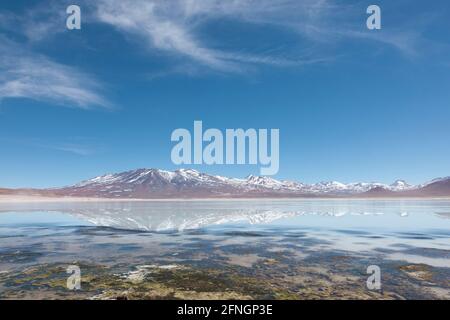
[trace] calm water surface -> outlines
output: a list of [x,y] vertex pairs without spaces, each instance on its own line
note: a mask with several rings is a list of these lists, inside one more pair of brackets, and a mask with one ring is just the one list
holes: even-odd
[[221,268],[232,266],[245,270],[257,266],[261,261],[275,260],[287,268],[286,273],[306,265],[329,267],[331,257],[338,255],[354,259],[354,266],[360,264],[363,271],[348,270],[352,272],[364,272],[363,267],[367,264],[387,265],[393,270],[393,263],[425,265],[435,269],[441,282],[434,290],[442,297],[449,293],[448,274],[450,267],[450,200],[263,200],[259,199],[234,201],[173,201],[69,203],[0,204],[0,273],[7,274],[33,265],[79,261],[112,266],[118,264],[132,266],[151,263],[162,264],[187,264],[196,268]]

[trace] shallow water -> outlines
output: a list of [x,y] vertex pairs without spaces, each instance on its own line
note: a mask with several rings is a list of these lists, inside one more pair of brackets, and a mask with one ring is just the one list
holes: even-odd
[[[22,291],[22,297],[33,297],[36,289],[17,280],[27,268],[45,265],[59,266],[75,262],[111,268],[111,275],[140,271],[142,265],[162,265],[172,264],[198,272],[205,270],[219,272],[223,277],[237,276],[261,282],[261,288],[278,285],[289,278],[277,291],[262,294],[256,289],[241,288],[235,292],[243,297],[260,298],[336,298],[338,294],[326,288],[340,287],[346,294],[340,298],[353,298],[448,298],[450,291],[448,280],[450,269],[450,200],[259,200],[232,201],[179,201],[7,204],[0,204],[0,284],[0,297],[9,298]],[[379,265],[383,273],[383,284],[387,291],[370,292],[365,288],[366,268],[370,265]],[[63,288],[54,289],[46,287],[44,282],[39,294],[49,298],[50,294],[67,294]],[[176,275],[176,268],[160,282],[168,286]],[[88,294],[106,294],[93,288]],[[196,288],[195,292],[199,295],[204,288]]]

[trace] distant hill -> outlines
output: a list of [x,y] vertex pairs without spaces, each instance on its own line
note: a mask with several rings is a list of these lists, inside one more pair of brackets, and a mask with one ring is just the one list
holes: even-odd
[[12,190],[10,189],[6,189],[0,188],[0,195],[11,194],[12,192]]
[[397,192],[383,188],[379,186],[372,189],[362,193],[360,193],[356,196],[363,197],[371,197],[369,198],[376,197],[393,197],[397,196],[402,192]]
[[382,187],[377,187],[370,190],[366,192],[360,194],[359,196],[376,197],[450,197],[450,176],[445,178],[441,178],[435,179],[430,182],[411,188],[407,190],[394,191],[386,189]]

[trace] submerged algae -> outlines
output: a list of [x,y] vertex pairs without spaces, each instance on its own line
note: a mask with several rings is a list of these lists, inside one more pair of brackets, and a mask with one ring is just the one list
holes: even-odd
[[448,293],[448,284],[442,283],[421,291],[416,282],[412,283],[408,280],[412,273],[426,269],[426,275],[413,273],[414,280],[429,285],[434,273],[433,268],[421,265],[400,265],[397,270],[402,273],[408,272],[405,277],[397,278],[397,282],[388,282],[392,280],[388,275],[383,290],[371,291],[365,287],[365,279],[363,275],[356,275],[343,270],[334,271],[315,264],[297,266],[288,276],[284,266],[277,266],[274,260],[263,260],[255,266],[256,273],[242,273],[243,268],[238,266],[225,266],[221,268],[200,268],[182,264],[172,265],[160,265],[153,263],[146,265],[138,265],[124,270],[124,266],[118,265],[113,267],[82,262],[77,263],[83,271],[81,291],[69,291],[66,286],[66,264],[45,264],[32,266],[19,271],[0,274],[0,279],[3,289],[0,293],[0,299],[226,299],[230,300],[275,299],[297,300],[302,299],[402,299],[418,297],[423,298],[444,298]]

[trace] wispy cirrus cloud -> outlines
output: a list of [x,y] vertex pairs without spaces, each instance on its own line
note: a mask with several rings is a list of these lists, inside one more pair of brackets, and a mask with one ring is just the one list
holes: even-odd
[[[407,57],[415,57],[424,47],[421,33],[405,29],[392,27],[376,32],[365,30],[365,7],[357,1],[321,0],[207,0],[101,0],[93,1],[79,0],[83,15],[83,24],[101,23],[117,30],[129,38],[140,41],[148,52],[159,51],[166,57],[182,58],[172,65],[169,72],[196,74],[205,69],[228,73],[246,71],[254,66],[267,65],[278,67],[296,67],[334,61],[343,53],[335,48],[347,41],[356,41],[381,47],[391,47]],[[21,96],[27,94],[34,98],[70,101],[79,107],[87,108],[91,105],[103,106],[107,104],[99,92],[99,85],[90,77],[74,69],[39,59],[21,58],[22,68],[8,74],[14,77],[11,81],[1,83],[3,96]],[[0,12],[0,26],[26,37],[32,43],[47,39],[64,30],[65,7],[69,2],[52,1],[47,5],[25,10],[21,15]],[[244,24],[257,26],[258,30],[273,31],[281,37],[288,35],[290,39],[281,50],[276,50],[273,37],[260,36],[254,41],[249,33],[245,42],[230,45],[225,41],[205,36],[212,25],[224,22],[228,27],[237,23],[243,27],[242,34],[246,33]],[[52,86],[54,90],[36,90],[35,85],[68,73],[76,74],[73,85],[63,81],[63,86]],[[37,72],[29,76],[24,69],[37,70],[55,70],[43,73],[36,78]]]
[[49,149],[51,149],[59,151],[66,152],[81,156],[87,156],[91,155],[95,153],[92,149],[83,145],[71,144],[57,144],[53,145],[41,145],[41,147]]
[[37,42],[48,39],[56,35],[65,31],[64,25],[67,17],[65,9],[70,3],[66,1],[55,1],[51,0],[44,3],[32,6],[28,6],[20,12],[0,11],[0,30],[2,30],[25,37],[29,42]]
[[102,86],[95,78],[73,67],[64,65],[53,61],[46,57],[26,49],[24,45],[18,44],[0,36],[0,100],[10,98],[26,98],[53,103],[57,105],[87,109],[94,107],[98,107],[107,108],[111,107],[111,103],[101,94]]
[[[226,71],[240,71],[245,65],[252,64],[272,65],[281,67],[310,64],[322,62],[328,59],[325,55],[305,56],[301,53],[294,58],[288,58],[274,54],[262,54],[214,48],[200,35],[207,22],[223,19],[231,19],[246,23],[261,24],[279,24],[280,19],[285,19],[284,26],[288,29],[293,29],[289,25],[289,19],[308,23],[302,18],[315,19],[317,14],[329,6],[328,1],[303,0],[299,1],[287,0],[276,2],[265,0],[203,1],[181,0],[156,1],[136,0],[100,0],[92,4],[95,8],[94,20],[109,25],[125,34],[140,38],[148,48],[159,50],[190,58],[194,61],[215,70]],[[295,8],[296,16],[292,15]]]
[[[299,66],[333,60],[335,52],[330,52],[328,45],[334,45],[342,41],[353,40],[359,41],[364,40],[381,45],[389,46],[408,56],[416,55],[419,46],[421,34],[409,31],[392,29],[376,33],[365,30],[365,7],[354,3],[338,2],[334,0],[235,0],[231,1],[215,0],[204,1],[192,0],[99,0],[92,4],[95,12],[92,19],[98,22],[107,24],[127,35],[137,37],[149,48],[187,57],[200,64],[221,71],[239,71],[247,65],[256,64],[283,67]],[[230,23],[237,22],[257,25],[261,27],[275,27],[280,34],[297,34],[303,48],[289,57],[273,53],[258,53],[247,51],[242,47],[238,53],[232,49],[213,46],[201,34],[214,22],[221,21],[225,19]]]
[[110,1],[98,1],[97,6],[96,16],[100,22],[108,24],[112,26],[120,31],[138,36],[144,40],[148,46],[161,50],[181,54],[189,57],[197,61],[216,69],[235,69],[236,65],[231,61],[221,57],[221,52],[207,48],[199,41],[189,29],[187,21],[183,22],[178,15],[173,16],[173,12],[168,17],[170,7],[161,2],[145,1],[117,1],[114,0]]
[[96,146],[94,146],[92,141],[89,139],[81,137],[71,137],[64,139],[59,139],[59,141],[52,139],[50,141],[47,139],[42,139],[34,137],[20,138],[0,137],[0,142],[29,147],[40,149],[58,151],[68,153],[79,156],[89,156],[94,154],[103,148]]

